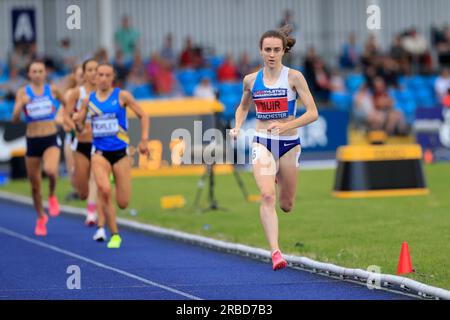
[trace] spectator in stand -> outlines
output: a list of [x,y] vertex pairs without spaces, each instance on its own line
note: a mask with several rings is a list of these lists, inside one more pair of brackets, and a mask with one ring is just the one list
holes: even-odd
[[16,93],[25,83],[26,79],[19,74],[18,70],[15,66],[11,66],[9,72],[9,78],[7,82],[3,84],[0,84],[0,89],[5,91],[5,99],[8,101],[14,101]]
[[360,60],[360,53],[361,55],[360,49],[356,44],[356,39],[354,33],[350,33],[348,38],[348,42],[343,45],[342,52],[340,58],[340,66],[343,68],[347,68],[351,69],[355,68],[358,64]]
[[158,52],[154,52],[145,68],[148,81],[153,87],[156,95],[160,96],[169,97],[179,95],[181,94],[181,90],[173,71],[173,65],[168,61],[160,56]]
[[231,54],[227,54],[223,62],[219,67],[217,70],[217,78],[219,82],[224,82],[237,81],[238,79],[238,72],[236,67],[233,61]]
[[403,48],[401,35],[395,35],[395,36],[390,49],[390,55],[398,65],[398,69],[399,73],[403,75],[411,73],[410,72],[410,65],[409,61],[408,52]]
[[153,82],[155,93],[160,96],[167,97],[172,97],[180,93],[180,89],[178,83],[174,74],[172,65],[162,58],[159,62],[159,67],[154,71],[156,71],[154,75]]
[[430,73],[432,68],[432,64],[431,55],[429,51],[428,44],[425,38],[413,28],[404,36],[402,41],[402,45],[405,50],[409,55],[411,63],[413,73]]
[[444,68],[438,78],[436,79],[435,84],[435,93],[438,100],[442,100],[447,93],[448,89],[450,89],[450,71],[448,68]]
[[239,59],[238,66],[237,65],[239,78],[242,79],[246,76],[245,75],[252,73],[256,69],[254,65],[250,62],[250,60],[249,56],[247,52],[243,52],[245,53],[242,53]]
[[381,51],[379,47],[376,37],[372,33],[368,38],[364,46],[363,54],[361,56],[361,61],[364,67],[365,67],[374,63],[372,62],[380,55]]
[[179,67],[182,68],[193,68],[194,62],[194,51],[192,43],[192,39],[188,36],[185,41],[185,44],[180,56],[179,61]]
[[138,45],[139,37],[139,33],[134,28],[130,26],[130,22],[128,16],[123,16],[121,24],[121,28],[117,30],[115,34],[115,38],[116,50],[121,50],[124,55],[126,60],[132,59],[135,53],[139,49]]
[[216,99],[216,93],[214,88],[211,83],[210,79],[207,77],[203,77],[198,85],[195,87],[194,92],[194,97],[213,100]]
[[450,67],[450,27],[446,26],[443,31],[441,37],[437,40],[436,47],[438,58],[439,63],[441,67]]
[[60,45],[58,49],[57,59],[57,69],[66,73],[68,73],[76,66],[80,59],[73,51],[73,49],[71,45],[71,41],[69,38],[65,38],[60,41]]
[[193,53],[192,60],[192,67],[195,69],[199,69],[205,67],[206,63],[205,62],[203,51],[203,48],[199,46],[195,46],[197,47],[194,47],[192,53]]
[[164,40],[164,44],[159,53],[159,56],[167,62],[171,64],[173,68],[176,64],[176,56],[173,47],[173,37],[171,33],[167,34]]
[[30,45],[26,43],[17,43],[14,47],[13,52],[9,54],[8,65],[10,66],[14,66],[22,77],[27,77],[27,67],[32,60],[33,57],[30,54],[26,48]]
[[341,74],[340,73],[339,69],[335,69],[331,72],[330,85],[330,90],[333,92],[346,93],[347,90],[346,89],[345,82]]
[[320,101],[324,102],[328,102],[331,89],[330,75],[326,68],[322,59],[319,58],[314,61],[313,69],[314,75],[314,84],[315,90],[313,93],[315,98],[316,98]]
[[372,63],[371,63],[364,69],[364,73],[365,81],[369,89],[370,87],[371,91],[374,87],[374,80],[377,76],[377,70],[374,64]]
[[397,62],[392,58],[390,56],[386,55],[380,59],[381,64],[380,68],[378,72],[378,75],[382,77],[388,87],[398,88],[399,69],[398,66]]
[[113,64],[114,69],[116,73],[116,75],[115,80],[118,87],[123,88],[127,78],[129,71],[130,71],[125,61],[125,59],[123,53],[119,50],[117,50],[116,53]]
[[126,82],[126,90],[131,91],[137,87],[147,83],[147,76],[145,71],[145,67],[140,55],[139,51],[137,51],[134,56],[133,63]]
[[146,66],[146,74],[148,79],[150,83],[153,83],[155,78],[161,67],[161,63],[162,59],[159,54],[158,52],[153,52]]
[[375,112],[375,108],[372,93],[368,85],[365,82],[358,90],[353,97],[353,115],[357,125],[361,125],[365,126],[367,130],[372,130],[372,128],[382,128],[384,124],[384,119],[380,113]]
[[[372,130],[385,130],[388,135],[396,135],[394,134],[404,135],[408,133],[408,128],[403,115],[400,110],[394,109],[394,101],[390,96],[387,89],[386,85],[384,81],[381,77],[376,77],[374,81],[373,102],[374,102],[375,114],[377,121],[372,123],[369,121]],[[380,126],[381,122],[384,125]]]
[[314,78],[315,78],[314,73],[314,61],[318,58],[319,58],[313,46],[312,46],[310,47],[309,47],[303,61],[304,71],[304,75],[307,82],[310,86],[311,87],[311,91],[315,91]]
[[103,48],[99,48],[94,54],[94,60],[96,60],[99,64],[104,63],[109,63],[109,59],[107,51]]
[[444,107],[449,108],[450,108],[450,88],[449,88],[446,95],[442,98],[441,102]]

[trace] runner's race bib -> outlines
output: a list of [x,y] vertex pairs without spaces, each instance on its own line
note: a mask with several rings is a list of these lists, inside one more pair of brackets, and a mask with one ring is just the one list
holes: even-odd
[[40,119],[48,117],[52,115],[54,111],[54,109],[52,101],[47,98],[49,97],[44,97],[42,98],[34,98],[31,102],[26,105],[26,113],[30,118],[35,119]]
[[259,90],[253,93],[253,100],[255,104],[256,110],[256,118],[260,120],[264,120],[281,119],[288,117],[288,108],[287,89],[280,88],[278,89],[271,89]]
[[106,114],[104,115],[92,117],[92,128],[94,138],[102,137],[115,136],[119,131],[119,127],[118,120],[115,114]]

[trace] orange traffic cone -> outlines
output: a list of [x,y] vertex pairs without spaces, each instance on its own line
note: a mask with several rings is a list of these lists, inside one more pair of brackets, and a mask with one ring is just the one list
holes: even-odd
[[397,271],[397,274],[408,274],[413,272],[410,255],[409,253],[408,244],[409,243],[405,242],[402,245]]
[[429,149],[427,149],[424,153],[424,160],[425,164],[429,164],[433,162],[434,158],[433,152]]

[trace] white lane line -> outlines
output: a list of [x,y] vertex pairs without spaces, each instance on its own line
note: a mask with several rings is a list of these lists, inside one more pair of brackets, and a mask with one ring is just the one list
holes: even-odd
[[175,289],[146,279],[130,273],[107,265],[60,248],[52,245],[47,244],[43,242],[33,239],[0,226],[0,232],[10,236],[47,249],[72,257],[91,264],[101,268],[115,272],[122,275],[142,282],[149,285],[180,295],[190,299],[197,300],[203,300],[198,297]]

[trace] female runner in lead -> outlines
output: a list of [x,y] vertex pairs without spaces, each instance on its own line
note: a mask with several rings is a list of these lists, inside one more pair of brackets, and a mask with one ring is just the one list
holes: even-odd
[[[236,138],[247,116],[252,100],[255,104],[257,121],[255,134],[252,147],[252,154],[253,174],[261,194],[260,217],[272,254],[273,270],[284,269],[287,265],[280,251],[278,241],[278,219],[276,211],[276,183],[278,187],[280,208],[285,212],[291,212],[295,201],[298,164],[301,151],[301,146],[297,128],[305,126],[318,118],[318,112],[314,101],[304,77],[300,72],[282,65],[282,58],[285,53],[289,52],[295,43],[295,39],[289,36],[290,30],[288,25],[280,29],[265,32],[259,40],[260,52],[264,62],[264,67],[257,72],[245,76],[243,83],[243,95],[235,116],[235,126],[230,132],[231,137]],[[306,112],[296,119],[296,101],[299,97],[306,108]]]

